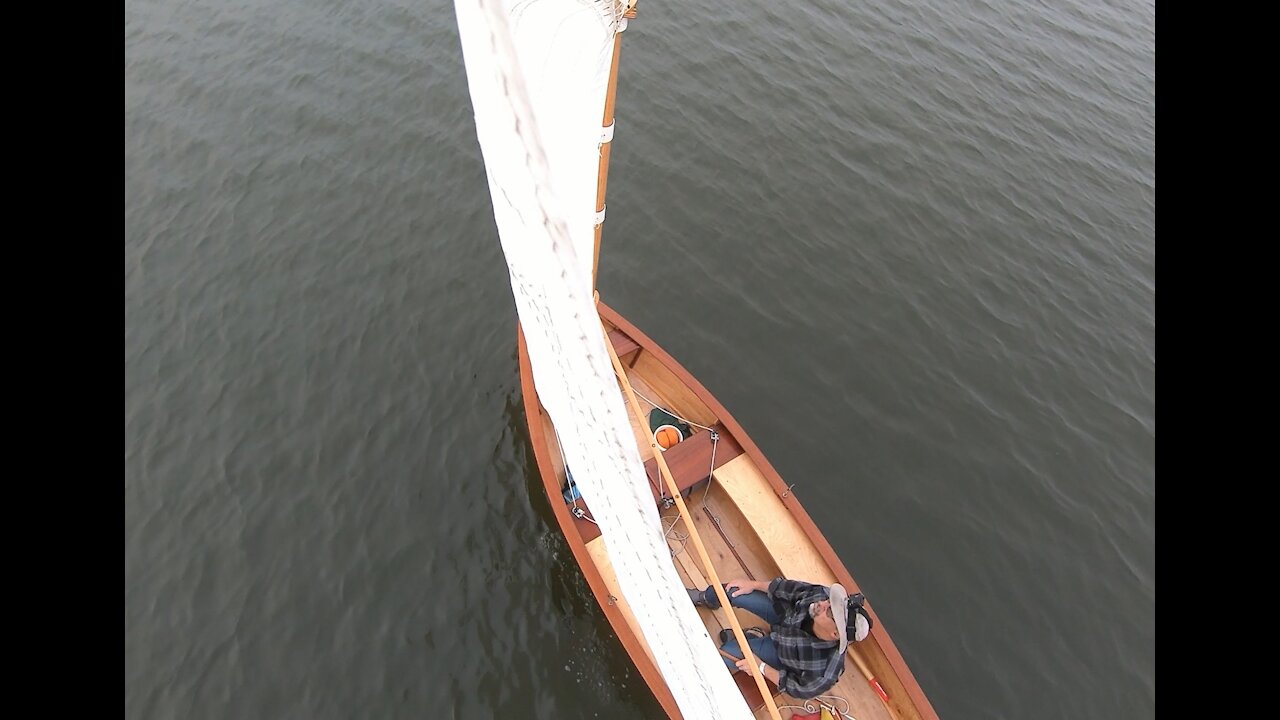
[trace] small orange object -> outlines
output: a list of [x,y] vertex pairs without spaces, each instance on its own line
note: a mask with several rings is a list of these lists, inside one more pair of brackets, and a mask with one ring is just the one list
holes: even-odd
[[655,430],[654,435],[656,441],[660,447],[664,450],[668,449],[678,443],[683,439],[679,431],[674,427],[670,425],[663,425]]

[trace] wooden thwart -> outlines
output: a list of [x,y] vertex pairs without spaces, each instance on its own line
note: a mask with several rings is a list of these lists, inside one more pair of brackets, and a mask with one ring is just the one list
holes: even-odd
[[[730,434],[722,423],[714,423],[710,431],[702,430],[662,452],[665,462],[681,492],[708,478],[711,472],[713,458],[717,469],[743,453],[742,448]],[[656,457],[645,462],[645,469],[657,500],[662,493],[658,491],[663,485]],[[713,430],[719,439],[713,444],[711,437]]]
[[812,550],[809,538],[749,456],[741,456],[719,467],[714,473],[715,481],[759,536],[783,576],[825,585],[835,582],[835,578],[830,569]]

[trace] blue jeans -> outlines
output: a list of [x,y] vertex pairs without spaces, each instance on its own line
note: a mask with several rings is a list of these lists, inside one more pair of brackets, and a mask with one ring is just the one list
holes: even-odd
[[[757,590],[746,594],[738,592],[731,593],[726,587],[725,591],[733,607],[743,609],[758,616],[771,625],[778,623],[780,619],[766,593]],[[775,646],[768,636],[748,639],[748,645],[757,659],[776,669],[781,667]],[[720,649],[740,659],[744,656],[736,639],[731,637]],[[703,599],[707,606],[714,609],[720,607],[719,598],[709,586],[703,592]],[[737,666],[727,658],[722,658],[728,668],[733,669]]]

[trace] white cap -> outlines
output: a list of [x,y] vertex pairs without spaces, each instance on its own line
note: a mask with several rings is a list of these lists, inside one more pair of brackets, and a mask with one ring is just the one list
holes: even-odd
[[855,625],[854,642],[859,642],[866,638],[869,633],[870,627],[867,619],[861,612],[855,611],[854,623]]
[[[843,654],[847,648],[848,642],[846,629],[848,618],[848,594],[840,583],[835,583],[830,586],[829,593],[830,607],[836,626],[839,630],[840,642],[839,653]],[[865,630],[863,636],[865,637]]]

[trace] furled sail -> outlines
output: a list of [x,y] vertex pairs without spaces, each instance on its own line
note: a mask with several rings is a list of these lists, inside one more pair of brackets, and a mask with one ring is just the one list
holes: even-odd
[[593,297],[592,276],[596,186],[602,118],[615,32],[620,30],[622,3],[596,0],[454,0],[480,144],[484,157],[495,217],[539,397],[555,424],[568,465],[597,522],[624,596],[683,715],[688,718],[751,718],[750,712],[685,593],[672,562],[609,357]]

